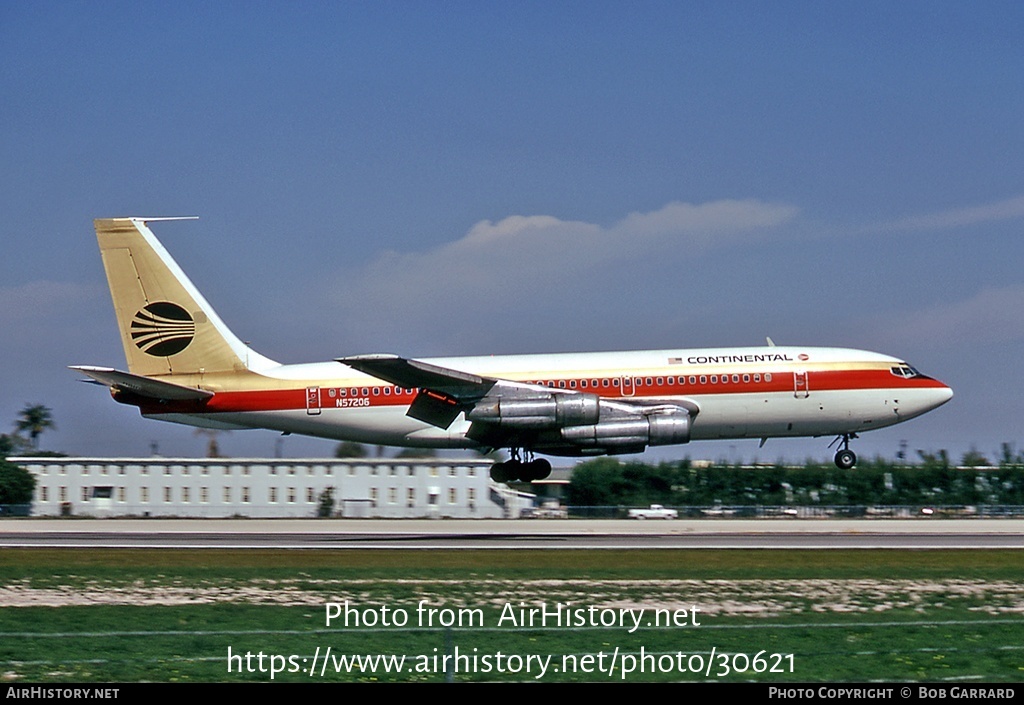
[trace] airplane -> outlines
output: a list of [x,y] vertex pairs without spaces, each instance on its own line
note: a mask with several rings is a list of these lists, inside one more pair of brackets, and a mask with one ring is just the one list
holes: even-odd
[[254,351],[233,334],[153,234],[148,224],[172,218],[97,218],[94,223],[129,370],[81,365],[70,367],[109,389],[115,401],[138,407],[144,417],[213,429],[263,429],[372,444],[424,448],[509,449],[510,459],[493,465],[491,475],[496,482],[541,480],[550,474],[551,462],[535,455],[584,456],[638,453],[652,446],[684,444],[692,440],[759,438],[762,446],[768,438],[835,436],[835,465],[846,470],[858,460],[849,443],[862,432],[905,422],[950,401],[952,389],[896,357],[855,349],[768,345],[761,347],[517,355],[420,359],[388,354],[347,355],[322,363],[281,364]]

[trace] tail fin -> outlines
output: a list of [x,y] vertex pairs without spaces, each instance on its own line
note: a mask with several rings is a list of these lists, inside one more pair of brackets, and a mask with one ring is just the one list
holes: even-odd
[[119,218],[115,219],[96,219],[94,223],[129,369],[134,374],[149,376],[255,370],[276,366],[275,362],[251,350],[231,332],[148,228],[147,223],[160,218]]

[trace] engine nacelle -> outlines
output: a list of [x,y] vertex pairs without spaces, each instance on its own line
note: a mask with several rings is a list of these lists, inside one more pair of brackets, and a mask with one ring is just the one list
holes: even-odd
[[585,447],[605,447],[609,448],[682,444],[690,442],[691,420],[690,414],[653,414],[648,416],[634,419],[618,420],[590,425],[582,425],[561,429],[561,439]]
[[598,396],[578,394],[568,394],[537,398],[504,398],[493,400],[485,399],[475,405],[466,415],[467,421],[491,423],[504,427],[523,429],[539,429],[596,424],[600,417],[600,408]]

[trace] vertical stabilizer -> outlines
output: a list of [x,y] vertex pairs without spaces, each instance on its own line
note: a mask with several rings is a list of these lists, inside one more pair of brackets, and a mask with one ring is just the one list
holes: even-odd
[[131,373],[147,376],[225,372],[263,369],[277,364],[250,349],[230,331],[148,228],[146,218],[118,218],[114,219],[96,219],[94,223],[129,369]]

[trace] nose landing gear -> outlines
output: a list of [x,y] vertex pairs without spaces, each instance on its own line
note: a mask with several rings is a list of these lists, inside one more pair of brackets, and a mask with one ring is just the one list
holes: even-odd
[[857,459],[856,455],[849,447],[849,441],[858,437],[854,432],[850,434],[843,434],[835,439],[829,446],[830,447],[838,442],[842,441],[842,446],[835,454],[834,461],[837,467],[841,469],[851,469],[856,465]]

